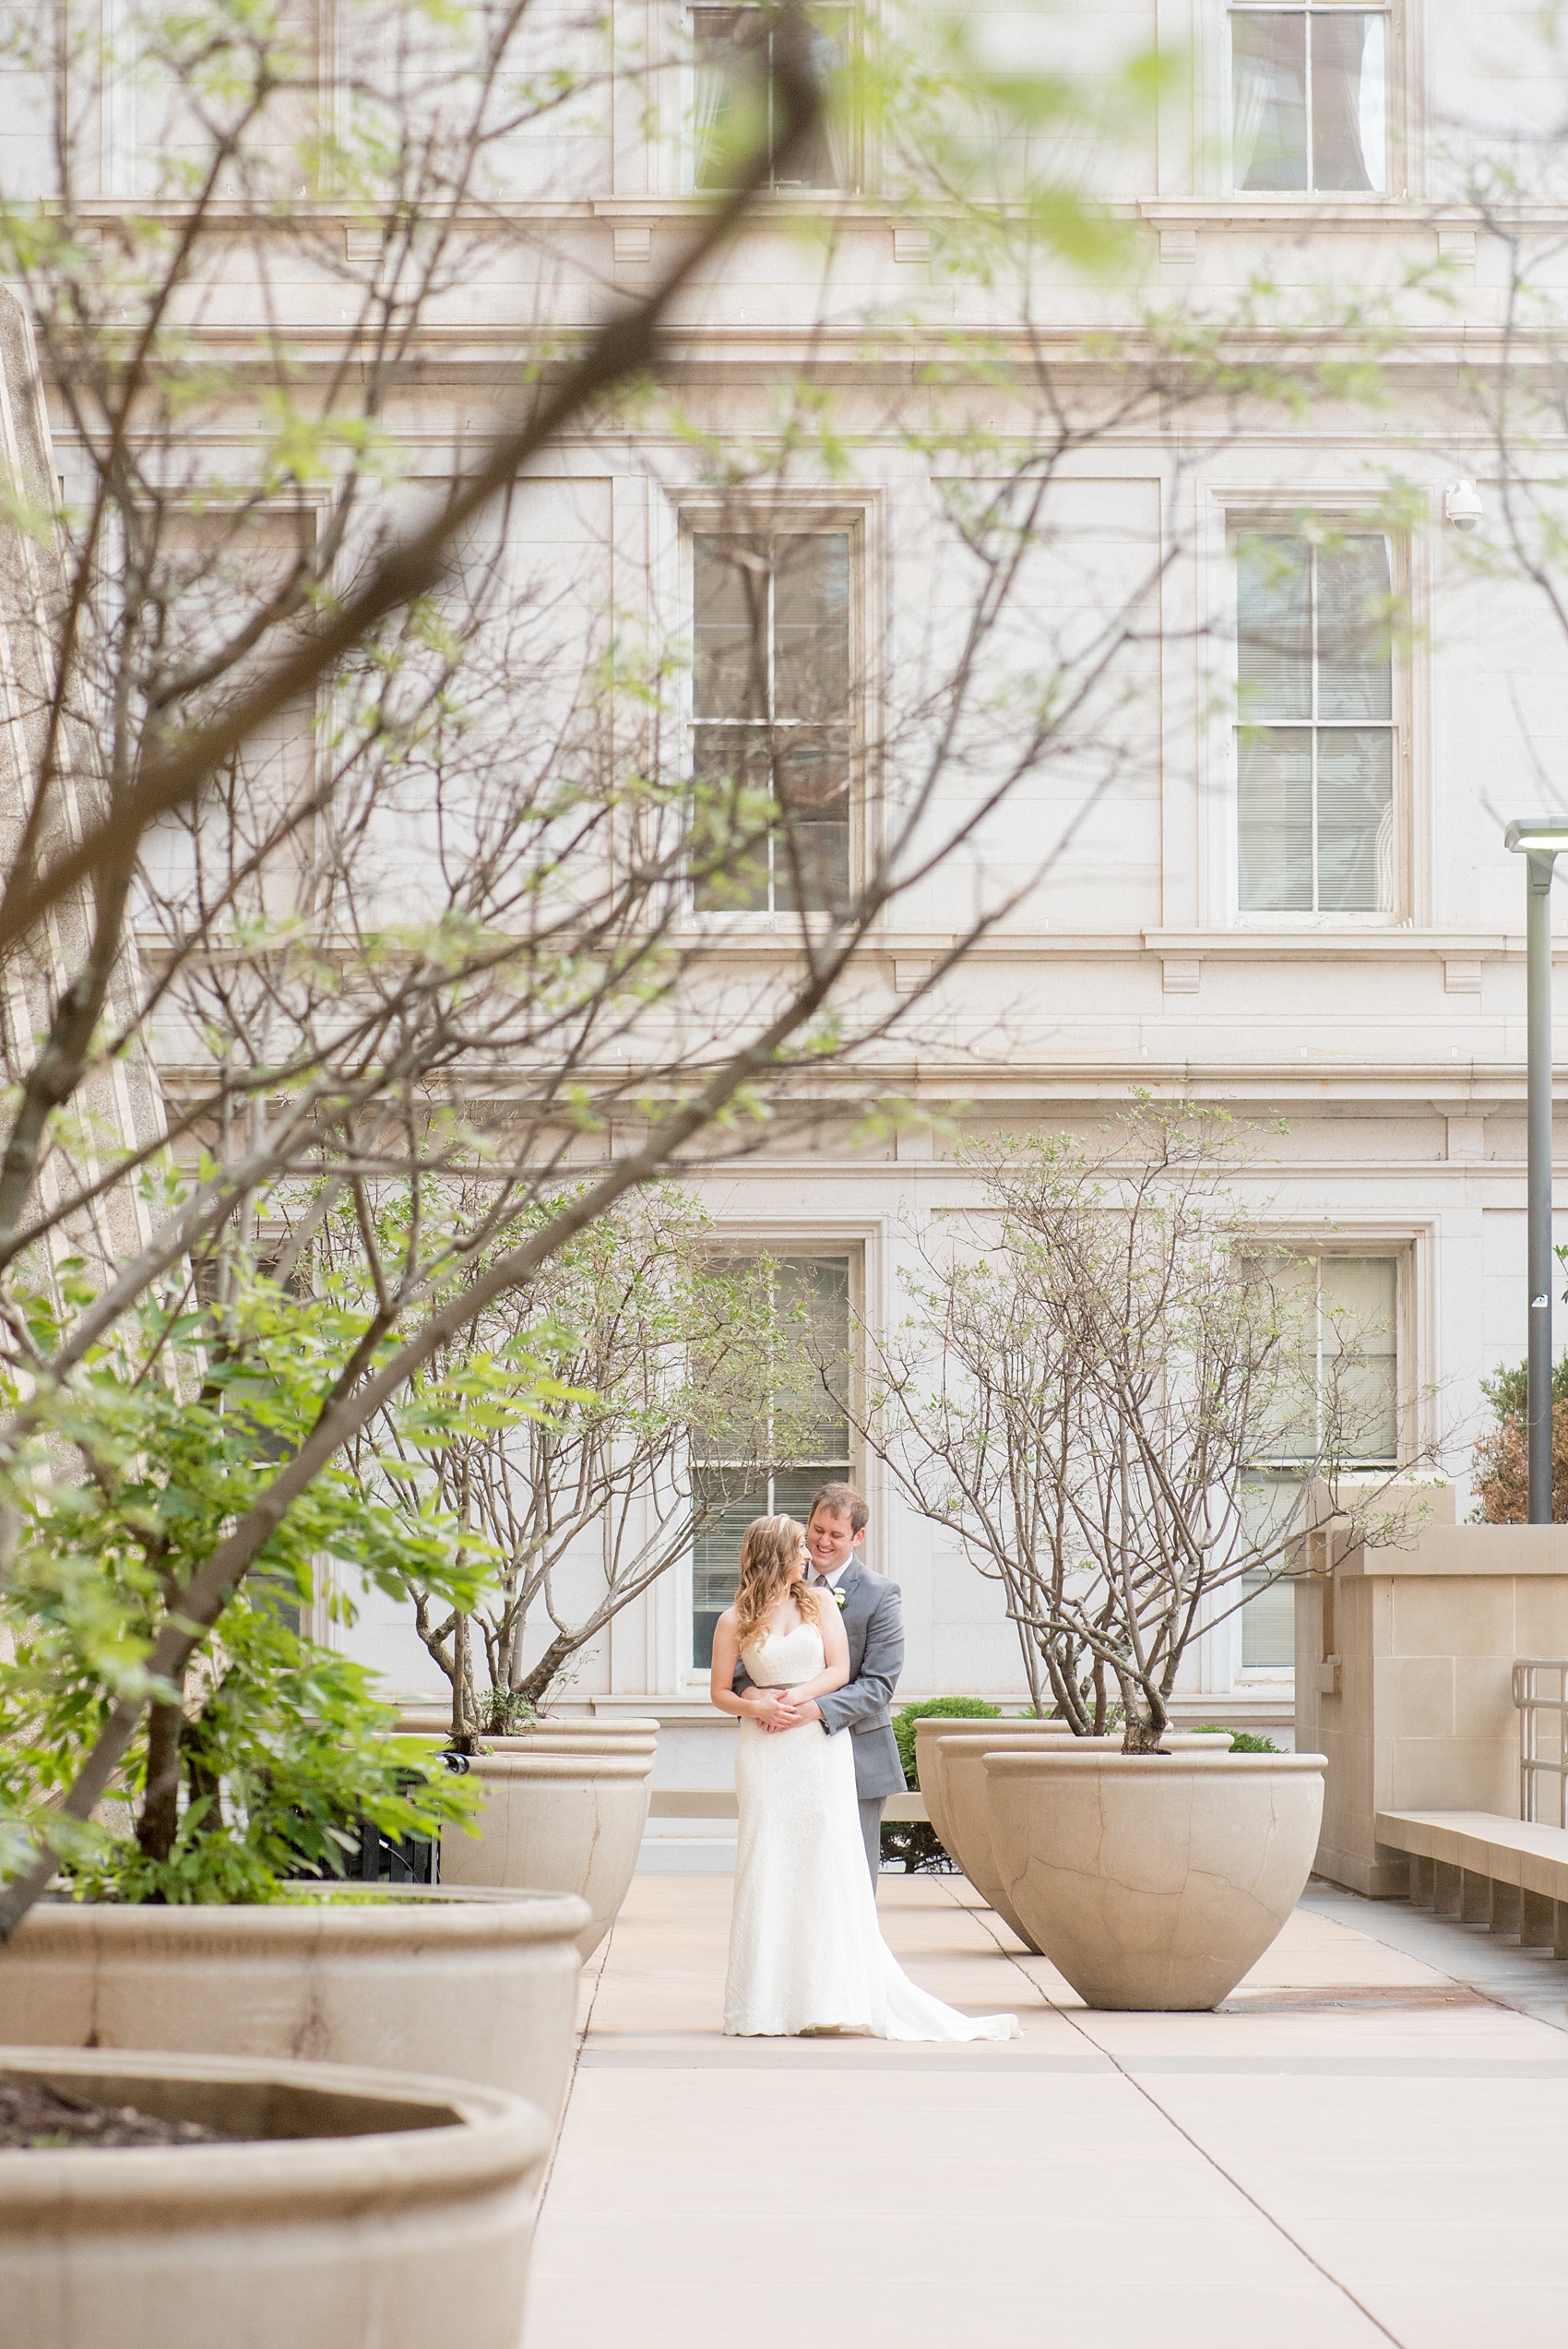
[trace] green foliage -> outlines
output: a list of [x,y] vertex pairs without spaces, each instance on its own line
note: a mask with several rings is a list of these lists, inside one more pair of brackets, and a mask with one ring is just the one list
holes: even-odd
[[[371,1496],[346,1465],[329,1461],[293,1503],[175,1684],[151,1669],[158,1635],[181,1620],[182,1597],[224,1538],[305,1438],[368,1324],[364,1310],[333,1290],[301,1302],[267,1279],[230,1264],[229,1298],[220,1310],[192,1305],[187,1292],[143,1305],[59,1382],[34,1384],[14,1356],[0,1371],[0,1397],[26,1431],[2,1487],[17,1547],[0,1604],[10,1655],[0,1665],[0,1874],[15,1873],[42,1836],[93,1897],[170,1902],[267,1900],[302,1861],[338,1873],[354,1819],[367,1817],[389,1835],[429,1834],[472,1813],[475,1796],[422,1745],[392,1735],[395,1713],[375,1700],[368,1674],[310,1636],[323,1582],[338,1619],[352,1619],[344,1581],[403,1595],[411,1572],[453,1605],[477,1605],[494,1561],[488,1546],[430,1499],[414,1514]],[[505,1367],[469,1360],[409,1399],[422,1437],[488,1424],[507,1391],[512,1408],[545,1408],[555,1384],[518,1357]],[[83,1828],[60,1819],[50,1804],[74,1778],[118,1699],[153,1699],[115,1781],[107,1821]],[[19,1298],[34,1344],[50,1346],[62,1310],[80,1311],[91,1294],[81,1266],[65,1265],[52,1287]],[[165,1832],[148,1831],[149,1743],[159,1713],[175,1756]]]
[[[1244,1731],[1232,1731],[1230,1751],[1234,1753],[1261,1754],[1275,1754],[1283,1751],[1267,1737]],[[1199,1725],[1196,1734],[1225,1734],[1223,1724],[1205,1723]]]
[[482,1735],[515,1735],[527,1734],[534,1729],[539,1718],[538,1708],[521,1691],[492,1687],[485,1691],[480,1704],[479,1729]]
[[1001,1718],[1001,1708],[973,1697],[956,1696],[912,1702],[893,1715],[893,1726],[908,1788],[918,1792],[914,1724],[918,1720],[926,1718],[992,1719]]
[[[1481,1381],[1481,1390],[1500,1422],[1524,1424],[1527,1407],[1527,1362],[1503,1367]],[[1551,1400],[1553,1406],[1568,1402],[1568,1353],[1563,1354],[1552,1367]]]

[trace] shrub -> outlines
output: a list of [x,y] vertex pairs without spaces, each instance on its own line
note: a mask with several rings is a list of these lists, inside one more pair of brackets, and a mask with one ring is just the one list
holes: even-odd
[[928,1821],[884,1822],[882,1828],[881,1855],[883,1866],[894,1861],[900,1863],[905,1873],[916,1872],[955,1874],[960,1872]]
[[[1230,1732],[1232,1738],[1231,1751],[1235,1753],[1275,1754],[1283,1751],[1266,1737],[1243,1731]],[[1198,1725],[1198,1734],[1223,1734],[1223,1724],[1206,1723]]]
[[936,1717],[958,1719],[1000,1719],[1001,1707],[972,1697],[955,1696],[914,1702],[905,1707],[893,1716],[893,1726],[908,1788],[919,1792],[915,1756],[914,1725],[918,1719]]

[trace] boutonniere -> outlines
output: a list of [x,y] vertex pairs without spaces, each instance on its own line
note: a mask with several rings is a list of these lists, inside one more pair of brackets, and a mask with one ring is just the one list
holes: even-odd
[[835,1587],[832,1593],[837,1606],[841,1612],[847,1607],[847,1593],[840,1588]]

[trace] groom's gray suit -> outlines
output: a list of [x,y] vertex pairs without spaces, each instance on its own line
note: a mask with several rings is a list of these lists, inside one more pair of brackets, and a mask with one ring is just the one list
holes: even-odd
[[[851,1735],[862,1834],[874,1890],[880,1868],[882,1812],[888,1795],[905,1791],[904,1773],[891,1722],[891,1701],[904,1661],[900,1588],[854,1558],[846,1567],[837,1585],[849,1652],[850,1678],[843,1687],[817,1699],[824,1731],[830,1735],[848,1729]],[[733,1683],[737,1693],[751,1684],[742,1665],[738,1667]],[[824,1604],[837,1604],[832,1590],[823,1592]]]

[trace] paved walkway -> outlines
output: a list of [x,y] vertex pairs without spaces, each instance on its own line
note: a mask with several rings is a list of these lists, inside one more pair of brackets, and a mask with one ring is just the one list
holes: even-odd
[[1045,1961],[1028,1956],[962,1878],[883,1878],[883,1926],[901,1961],[923,1985],[969,2011],[1017,2010],[1026,2035],[1009,2045],[921,2049],[858,2042],[728,2042],[718,2033],[731,1887],[727,1877],[638,1876],[618,1926],[584,1986],[585,2039],[536,2248],[528,2349],[1083,2349],[1092,2342],[1144,2339],[1176,2349],[1562,2349],[1568,2343],[1568,1968],[1395,1904],[1365,1902],[1315,1885],[1276,1946],[1218,2015],[1171,2016],[1088,2012]]

